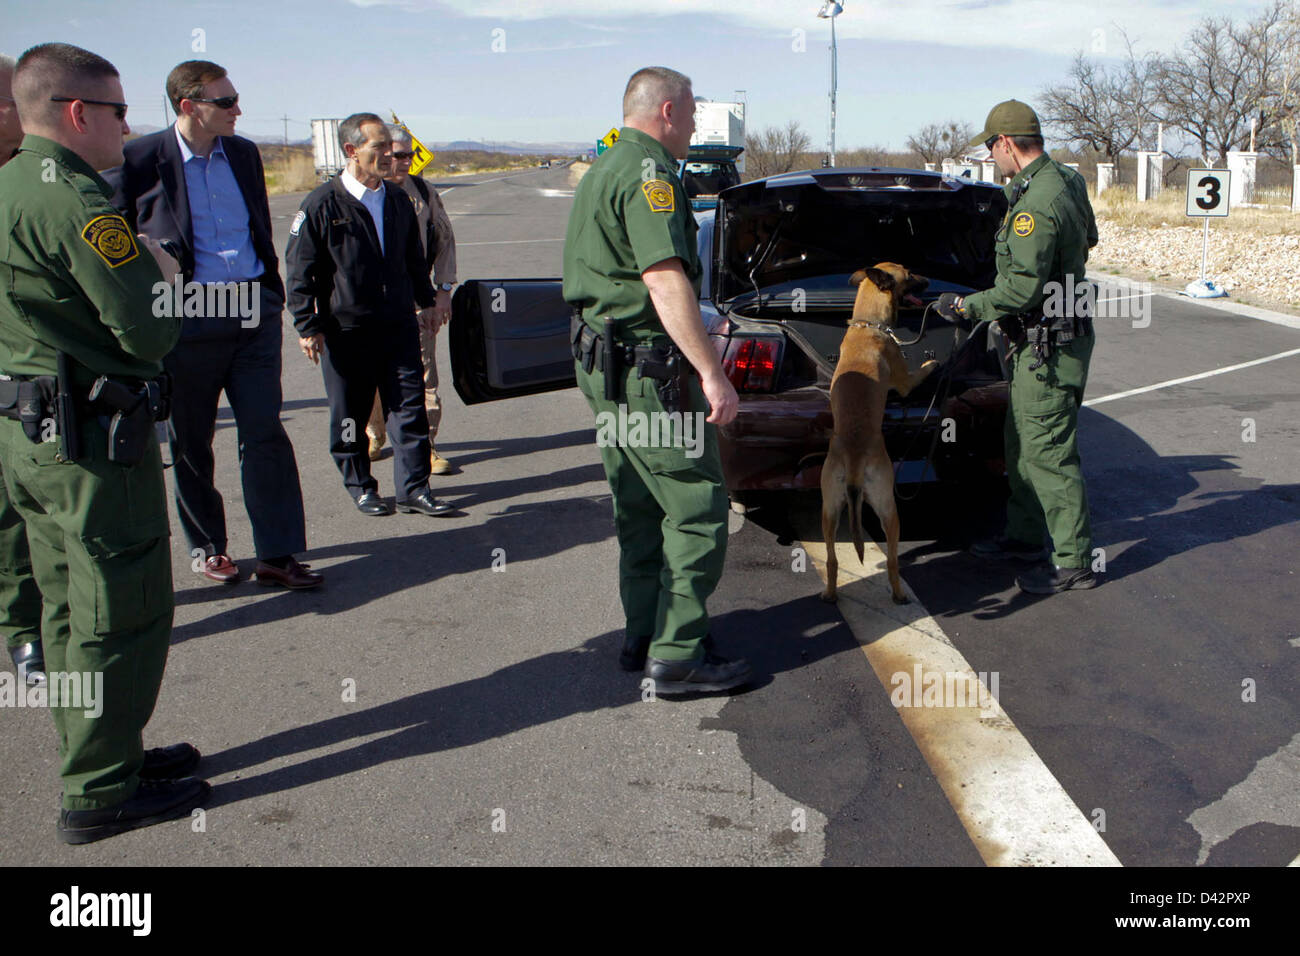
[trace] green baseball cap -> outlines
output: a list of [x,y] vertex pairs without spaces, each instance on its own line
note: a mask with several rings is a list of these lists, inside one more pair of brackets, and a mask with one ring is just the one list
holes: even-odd
[[982,144],[991,137],[998,135],[1027,135],[1042,136],[1038,115],[1025,103],[1013,99],[998,104],[989,112],[985,125],[985,129],[967,145],[971,147]]

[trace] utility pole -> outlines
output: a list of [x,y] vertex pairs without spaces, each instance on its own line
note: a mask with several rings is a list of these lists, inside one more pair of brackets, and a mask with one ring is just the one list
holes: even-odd
[[282,117],[284,124],[284,145],[286,149],[288,146],[288,135],[287,126],[289,119],[286,114]]

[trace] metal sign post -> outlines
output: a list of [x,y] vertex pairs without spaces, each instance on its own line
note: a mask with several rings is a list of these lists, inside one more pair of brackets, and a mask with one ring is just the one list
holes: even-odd
[[1199,280],[1188,284],[1183,291],[1185,295],[1201,298],[1225,297],[1227,292],[1207,277],[1209,225],[1210,218],[1229,216],[1229,202],[1230,172],[1226,170],[1208,169],[1190,169],[1188,173],[1186,216],[1203,218],[1204,224],[1201,271]]

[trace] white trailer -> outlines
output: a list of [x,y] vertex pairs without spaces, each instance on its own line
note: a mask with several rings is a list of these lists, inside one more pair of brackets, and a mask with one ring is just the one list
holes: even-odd
[[[745,103],[719,102],[697,99],[695,112],[696,130],[690,141],[691,145],[704,145],[745,146]],[[736,162],[738,173],[744,174],[745,156],[742,152]]]
[[346,163],[339,140],[339,129],[340,119],[312,119],[311,124],[315,171],[319,178],[325,180],[335,175],[343,169]]

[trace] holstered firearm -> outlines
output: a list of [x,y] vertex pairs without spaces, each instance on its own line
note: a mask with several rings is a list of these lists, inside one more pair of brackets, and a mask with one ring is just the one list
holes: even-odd
[[100,404],[113,412],[108,425],[108,461],[131,466],[142,460],[152,435],[154,421],[167,417],[170,410],[171,389],[169,376],[165,376],[143,383],[137,388],[132,388],[101,375],[93,384],[88,396],[91,402]]
[[1018,346],[1024,342],[1026,338],[1025,325],[1020,315],[1002,315],[995,320],[1002,331],[1012,346]]
[[74,462],[83,458],[79,415],[76,402],[70,390],[72,382],[70,357],[64,351],[59,351],[56,356],[57,380],[54,407],[55,422],[60,442],[59,459],[68,462]]
[[652,378],[659,383],[656,388],[657,394],[665,410],[670,413],[685,411],[686,398],[685,381],[685,373],[690,367],[675,345],[669,345],[662,361],[655,357],[646,357],[638,362],[639,378]]

